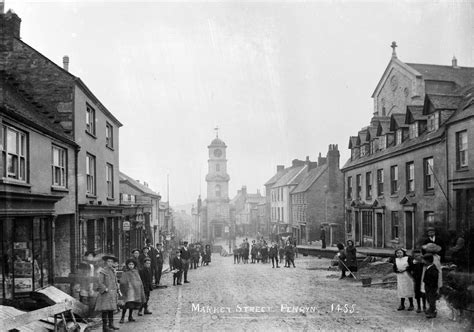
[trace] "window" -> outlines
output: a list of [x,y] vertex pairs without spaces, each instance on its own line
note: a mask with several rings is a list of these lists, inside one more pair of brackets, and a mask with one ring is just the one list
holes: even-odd
[[434,131],[438,129],[439,127],[439,112],[436,112],[429,115],[428,120],[428,131]]
[[348,199],[352,199],[352,178],[350,175],[347,179],[347,197]]
[[107,198],[113,198],[114,196],[114,180],[113,165],[112,165],[108,163],[106,165],[106,174],[107,194]]
[[281,221],[284,222],[284,207],[281,207]]
[[215,170],[216,168],[216,172],[220,172],[220,164],[216,164],[215,167],[216,165]]
[[384,192],[384,171],[383,169],[379,169],[378,171],[377,169],[377,192],[378,196],[383,196]]
[[217,197],[221,197],[221,185],[217,184],[216,183],[215,190],[215,196]]
[[468,154],[468,148],[467,131],[463,131],[456,133],[456,164],[458,169],[460,168],[467,167],[468,165],[468,158],[467,160]]
[[361,196],[361,192],[362,188],[361,183],[361,174],[357,174],[359,175],[356,175],[356,197],[358,200]]
[[390,172],[391,186],[391,194],[395,194],[398,193],[398,166],[396,165],[392,166],[391,166]]
[[433,163],[433,158],[431,157],[429,158],[424,159],[424,190],[426,191],[430,191],[434,189],[434,184]]
[[367,148],[366,150],[367,146],[366,145],[362,145],[360,149],[360,157],[362,157],[366,156],[367,152]]
[[52,145],[52,185],[60,187],[66,187],[66,163],[67,165],[66,156],[66,150],[57,146]]
[[362,211],[362,232],[363,236],[367,236],[372,237],[373,235],[373,231],[372,212],[370,211]]
[[86,193],[91,195],[95,195],[96,193],[96,162],[95,157],[87,153],[86,158],[86,170],[87,184]]
[[414,138],[418,137],[419,130],[418,123],[417,121],[410,125],[410,129],[409,136],[410,138]]
[[366,175],[366,197],[367,199],[371,199],[372,195],[372,174],[371,172],[367,172]]
[[394,240],[399,238],[399,218],[398,211],[392,211],[391,214],[391,221],[392,235],[392,239]]
[[398,129],[396,132],[396,145],[398,145],[402,143],[403,141],[403,134],[402,129]]
[[22,181],[26,181],[27,163],[27,138],[26,134],[12,127],[5,125],[0,125],[0,144],[3,172],[2,176]]
[[414,179],[414,162],[410,162],[406,164],[406,169],[407,189],[407,193],[414,193],[415,189],[414,184],[415,186]]
[[87,105],[86,110],[86,131],[91,134],[94,135],[96,134],[95,119],[95,111],[91,106]]
[[113,148],[113,127],[111,124],[107,123],[106,124],[106,147]]
[[425,211],[424,214],[424,224],[425,228],[430,226],[434,226],[435,217],[435,213],[432,211]]
[[383,135],[382,137],[381,135],[380,142],[379,146],[380,150],[385,150],[387,146],[387,139],[386,135]]

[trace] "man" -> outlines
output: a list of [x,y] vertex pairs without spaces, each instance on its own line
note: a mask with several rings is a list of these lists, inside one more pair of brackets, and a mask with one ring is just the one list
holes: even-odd
[[156,246],[156,252],[155,257],[156,261],[155,276],[155,287],[159,287],[160,282],[161,278],[164,260],[164,257],[161,243],[157,243]]
[[144,314],[149,315],[153,313],[148,310],[148,303],[150,295],[150,293],[153,289],[153,273],[151,267],[151,262],[152,262],[150,258],[146,258],[144,261],[144,266],[143,268],[139,270],[139,274],[142,281],[145,295],[145,301],[142,305],[138,312],[138,316],[142,316],[142,311],[144,308]]
[[[440,257],[442,262],[444,261],[444,258],[446,247],[443,240],[436,233],[436,231],[434,227],[428,227],[427,230],[427,237],[423,243],[422,245],[425,245],[430,243],[434,243],[437,245],[441,247],[441,251],[437,252]],[[422,250],[422,254],[426,254],[426,250],[425,252],[423,248]]]
[[326,247],[326,232],[324,226],[321,226],[320,231],[320,239],[322,243],[322,249],[325,249]]
[[156,254],[157,256],[157,249],[153,247],[150,239],[147,239],[146,241],[146,245],[149,249],[149,250],[148,254],[151,260],[151,269],[153,277],[156,273],[157,265]]
[[181,250],[181,258],[183,262],[184,284],[185,283],[190,283],[187,278],[187,274],[188,272],[191,255],[191,254],[188,248],[188,243],[189,242],[185,241]]
[[142,254],[140,254],[138,262],[138,269],[142,269],[144,265],[144,261],[146,258],[150,258],[151,259],[149,255],[149,247],[145,246],[142,250]]
[[271,259],[272,263],[272,268],[275,268],[275,261],[276,263],[276,268],[279,268],[278,263],[279,263],[278,256],[278,247],[276,243],[274,242],[273,242],[269,252],[269,255]]

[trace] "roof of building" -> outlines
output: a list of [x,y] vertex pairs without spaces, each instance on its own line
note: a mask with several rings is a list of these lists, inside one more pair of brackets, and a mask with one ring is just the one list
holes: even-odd
[[267,181],[264,185],[266,186],[274,184],[284,175],[290,170],[290,168],[286,168],[278,172]]
[[374,125],[372,125],[368,127],[368,131],[367,140],[371,140],[377,137],[378,126]]
[[308,172],[307,171],[306,175],[292,192],[292,194],[300,193],[302,192],[306,192],[320,177],[327,169],[328,167],[327,163],[312,169]]
[[366,128],[364,128],[358,132],[358,134],[360,145],[363,145],[369,143],[367,140],[368,129]]
[[377,136],[385,135],[386,133],[390,132],[390,124],[391,122],[390,117],[385,117],[387,118],[378,120],[378,125]]
[[405,123],[406,115],[407,114],[399,113],[393,113],[391,116],[390,127],[390,131],[394,131],[400,128],[404,128],[409,126]]
[[444,125],[437,130],[432,132],[428,132],[421,135],[415,138],[406,140],[399,145],[391,146],[385,149],[374,154],[367,155],[354,160],[348,160],[342,168],[343,169],[369,161],[393,154],[399,151],[401,151],[428,141],[431,141],[440,137],[444,135],[445,129]]
[[220,138],[216,137],[216,138],[212,140],[211,145],[214,146],[214,145],[225,146],[224,140],[223,142]]
[[428,118],[423,114],[423,106],[419,105],[420,106],[409,105],[411,106],[407,106],[407,110],[405,119],[405,123],[410,124],[416,121],[425,120]]
[[247,194],[247,202],[252,203],[260,203],[264,201],[265,201],[265,197],[260,195],[261,194]]
[[348,148],[350,149],[359,145],[359,137],[357,136],[350,136],[349,142],[349,146]]
[[160,194],[154,191],[148,187],[140,183],[139,181],[135,180],[129,176],[124,173],[120,171],[119,174],[119,180],[122,182],[128,182],[128,183],[144,193],[149,195],[156,196],[160,196]]
[[436,94],[427,94],[425,97],[425,101],[424,115],[428,114],[428,109],[429,105],[426,101],[427,99],[435,110],[454,110],[458,108],[463,99],[463,95],[458,95]]
[[429,80],[444,81],[455,82],[457,85],[462,86],[474,83],[474,68],[470,67],[458,67],[438,65],[426,64],[407,63],[405,64],[413,68],[417,71],[422,75],[424,80]]
[[474,99],[469,99],[468,104],[456,111],[447,122],[448,125],[465,119],[469,117],[473,117],[474,115]]
[[305,164],[304,166],[300,166],[290,167],[288,171],[281,177],[278,180],[273,186],[274,188],[284,186],[298,184],[301,176],[301,172],[306,166]]

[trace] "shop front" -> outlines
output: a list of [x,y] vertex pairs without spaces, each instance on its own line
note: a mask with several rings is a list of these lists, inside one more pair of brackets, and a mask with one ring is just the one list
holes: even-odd
[[0,192],[0,199],[3,203],[0,212],[0,239],[1,243],[0,250],[0,303],[8,303],[16,298],[29,297],[30,292],[53,283],[53,259],[54,251],[53,247],[54,203],[63,197],[59,196],[23,193]]

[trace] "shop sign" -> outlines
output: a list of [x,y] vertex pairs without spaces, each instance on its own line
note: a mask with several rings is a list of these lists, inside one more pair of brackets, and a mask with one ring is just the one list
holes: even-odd
[[229,231],[229,227],[227,226],[225,226],[225,233],[228,233]]
[[124,221],[123,224],[123,230],[126,231],[130,231],[130,226],[131,228],[130,223],[130,221]]

